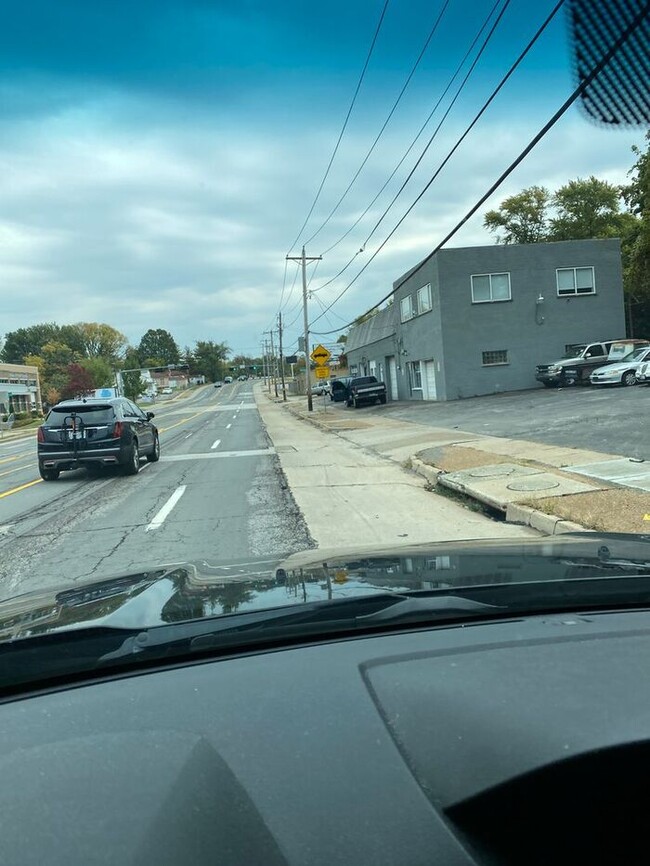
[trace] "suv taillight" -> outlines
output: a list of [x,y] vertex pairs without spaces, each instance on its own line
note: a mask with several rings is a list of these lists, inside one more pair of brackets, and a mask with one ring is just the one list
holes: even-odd
[[112,433],[113,438],[120,438],[122,434],[123,427],[123,423],[120,421],[115,421],[113,428],[113,435]]
[[43,426],[39,426],[37,430],[37,441],[43,443],[46,441],[45,438],[44,430]]

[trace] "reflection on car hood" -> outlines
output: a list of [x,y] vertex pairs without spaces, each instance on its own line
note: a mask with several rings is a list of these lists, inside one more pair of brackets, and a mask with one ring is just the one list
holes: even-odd
[[594,370],[593,373],[598,373],[603,371],[614,372],[624,371],[639,366],[644,362],[640,359],[633,359],[629,356],[627,359],[613,363],[609,363],[602,365]]
[[340,550],[309,550],[295,555],[275,568],[263,570],[227,565],[200,568],[190,562],[66,587],[29,593],[0,602],[0,641],[65,630],[98,626],[135,629],[224,615],[376,593],[415,591],[485,585],[526,583],[621,575],[650,574],[650,536],[588,533],[520,541],[471,541],[345,552]]

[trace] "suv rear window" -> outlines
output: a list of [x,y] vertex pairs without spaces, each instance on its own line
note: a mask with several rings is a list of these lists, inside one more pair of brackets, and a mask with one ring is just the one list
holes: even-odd
[[353,380],[354,385],[376,384],[377,380],[375,376],[369,376],[367,377],[360,377]]
[[110,405],[102,406],[73,405],[69,406],[58,406],[53,408],[48,415],[44,423],[47,427],[58,427],[62,426],[66,418],[69,418],[73,412],[82,419],[84,426],[95,426],[109,423],[113,421],[115,417],[113,407]]

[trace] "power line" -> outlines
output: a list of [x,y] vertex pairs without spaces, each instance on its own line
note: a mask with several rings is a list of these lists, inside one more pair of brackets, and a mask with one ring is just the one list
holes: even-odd
[[344,200],[362,171],[387,127],[422,60],[451,0],[445,0],[418,56],[407,77],[387,117],[356,172],[343,193],[325,220],[306,242],[308,247],[329,222]]
[[306,217],[295,239],[289,249],[289,253],[291,252],[300,238],[312,214],[317,203],[337,153],[365,76],[380,30],[389,4],[389,0],[385,0],[379,20],[362,70],[351,102],[332,154],[314,199]]
[[[347,237],[366,215],[379,198],[404,162],[415,145],[451,87],[480,38],[502,0],[495,0],[495,2],[440,96],[409,146],[378,192],[363,212],[346,232],[333,244],[321,254],[326,255]],[[364,250],[365,243],[348,261],[340,271],[325,283],[315,289],[314,292],[318,292],[338,279]],[[440,123],[430,141],[429,145],[441,127]]]
[[285,302],[284,307],[281,305],[279,305],[278,310],[280,311],[286,308],[290,302],[294,292],[297,279],[300,269],[297,265],[296,268],[293,281]]
[[[388,235],[363,267],[331,303],[328,308],[334,305],[351,287],[376,257],[430,187],[442,169],[488,107],[550,23],[564,3],[564,0],[559,0],[505,75],[431,178]],[[559,111],[527,147],[522,156],[517,158],[481,200],[457,225],[426,259],[417,266],[418,270],[458,231],[480,206],[517,166],[527,154],[579,96],[583,88],[583,81]],[[384,302],[397,290],[397,286],[375,305],[371,309]]]

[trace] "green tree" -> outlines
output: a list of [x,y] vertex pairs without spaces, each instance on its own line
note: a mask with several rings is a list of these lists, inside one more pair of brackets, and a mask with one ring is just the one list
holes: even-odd
[[631,333],[650,334],[650,130],[646,134],[646,143],[645,150],[633,145],[632,150],[637,159],[628,173],[631,182],[621,188],[621,196],[638,221],[628,237],[626,247],[627,256],[624,262],[624,277],[629,306],[630,329]]
[[42,348],[46,343],[60,339],[60,327],[54,323],[43,323],[24,328],[20,328],[15,331],[6,333],[1,358],[4,363],[23,364],[26,355],[40,355]]
[[137,349],[140,362],[143,366],[162,366],[180,363],[180,351],[172,335],[164,329],[149,329],[142,337]]
[[93,384],[93,389],[112,387],[114,382],[115,376],[111,365],[106,359],[99,357],[94,358],[84,358],[79,360],[78,364],[90,374]]
[[142,377],[140,371],[140,364],[137,350],[130,346],[127,350],[123,360],[122,369],[133,371],[122,374],[122,380],[124,392],[124,396],[131,400],[137,400],[146,388],[146,382]]
[[619,188],[607,182],[592,176],[587,179],[578,179],[570,181],[556,191],[552,198],[552,204],[556,211],[556,216],[550,220],[549,241],[617,237],[624,237],[636,223],[636,219],[632,214],[621,211],[621,197]]
[[93,358],[101,357],[110,363],[116,363],[123,353],[127,343],[126,337],[116,329],[106,323],[94,323],[80,322],[75,324],[63,325],[60,329],[60,340],[65,343],[76,353],[78,357]]
[[213,382],[223,378],[226,359],[230,353],[229,347],[224,343],[220,343],[210,340],[208,341],[197,341],[193,352],[194,360],[194,368],[195,372],[205,375],[209,380]]
[[550,194],[546,188],[538,186],[532,186],[503,200],[498,209],[489,211],[484,216],[484,227],[493,233],[502,232],[496,238],[497,242],[507,244],[534,243],[546,240],[548,231],[548,209],[550,201]]

